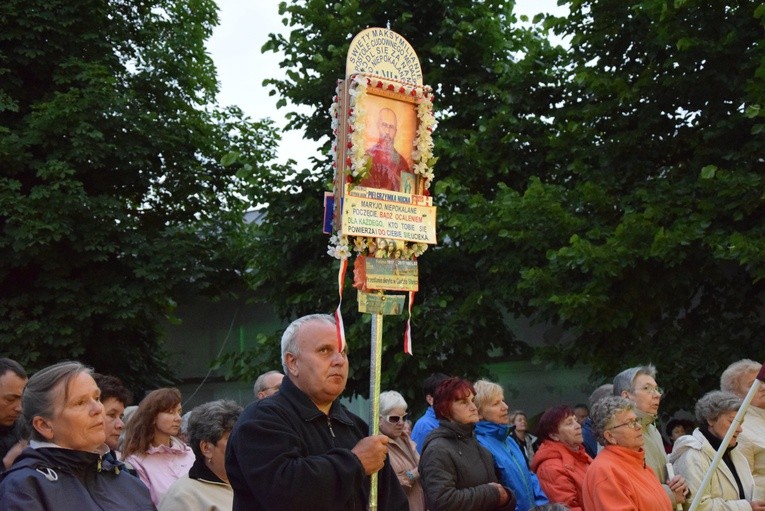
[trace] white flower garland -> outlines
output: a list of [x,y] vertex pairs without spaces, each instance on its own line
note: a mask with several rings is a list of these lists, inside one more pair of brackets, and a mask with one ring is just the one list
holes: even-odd
[[[362,100],[367,93],[368,87],[374,87],[395,91],[398,85],[398,93],[416,97],[418,126],[413,143],[412,158],[414,165],[414,173],[423,178],[424,189],[428,190],[434,177],[433,167],[438,159],[433,157],[433,147],[432,132],[437,125],[433,114],[433,95],[430,87],[420,87],[409,84],[392,82],[378,78],[357,74],[351,78],[349,86],[348,136],[346,166],[350,171],[350,180],[353,185],[360,182],[370,170],[370,158],[364,147],[365,113]],[[428,248],[428,244],[357,236],[352,238],[353,251],[361,255],[399,259],[411,259],[421,256]],[[341,125],[339,117],[343,81],[339,80],[334,99],[329,111],[335,140],[332,149],[333,166],[337,172],[338,145],[338,131]],[[351,244],[349,237],[345,236],[338,230],[330,239],[327,254],[338,259],[347,259],[351,254]]]

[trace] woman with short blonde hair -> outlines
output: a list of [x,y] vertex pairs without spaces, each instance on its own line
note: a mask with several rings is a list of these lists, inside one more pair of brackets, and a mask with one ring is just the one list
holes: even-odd
[[[765,489],[765,384],[762,384],[752,399],[744,417],[743,429],[738,438],[738,445],[737,449],[746,459],[752,471],[756,487]],[[741,398],[745,398],[763,365],[750,359],[743,359],[731,364],[721,375],[721,390],[731,392]]]
[[495,468],[502,484],[512,489],[518,502],[516,508],[525,510],[534,506],[547,503],[548,499],[541,487],[537,476],[530,471],[525,458],[518,445],[509,435],[510,427],[508,413],[508,407],[504,400],[504,392],[501,386],[487,380],[480,380],[474,384],[476,392],[475,402],[477,406],[480,419],[475,428],[477,440],[493,455]]

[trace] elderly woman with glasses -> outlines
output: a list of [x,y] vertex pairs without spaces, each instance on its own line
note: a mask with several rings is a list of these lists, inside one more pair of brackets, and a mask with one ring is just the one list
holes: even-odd
[[645,511],[673,511],[672,504],[653,472],[645,463],[644,440],[642,427],[631,401],[618,396],[609,396],[596,403],[591,414],[596,435],[604,448],[593,461],[586,473],[582,493],[584,508],[588,511],[607,511],[622,510]]
[[679,475],[670,478],[666,467],[669,462],[661,434],[654,424],[657,418],[663,390],[656,384],[656,368],[652,365],[633,367],[623,371],[614,378],[613,394],[627,399],[633,402],[635,406],[635,412],[641,424],[644,441],[645,460],[647,465],[651,468],[671,501],[674,509],[679,504],[683,504],[688,494],[687,484],[683,476]]
[[459,378],[449,378],[439,383],[433,397],[433,408],[440,425],[428,435],[424,443],[419,468],[429,511],[511,511],[515,509],[516,503],[513,492],[498,482],[491,453],[477,442],[474,432],[475,425],[479,420],[478,410],[474,402],[475,390],[470,382]]
[[390,462],[408,499],[410,511],[425,511],[425,499],[418,468],[420,457],[413,442],[405,429],[405,425],[407,414],[407,403],[401,394],[395,391],[387,391],[380,394],[380,432],[389,437],[388,452]]
[[[676,441],[670,459],[677,473],[684,474],[694,492],[698,490],[710,466],[742,403],[741,399],[732,393],[721,391],[712,391],[704,396],[696,403],[695,413],[700,426],[693,431],[692,435],[682,436]],[[748,462],[739,450],[735,449],[738,437],[742,430],[741,424],[737,424],[728,447],[701,498],[698,511],[765,511],[765,502],[753,498],[755,485]]]

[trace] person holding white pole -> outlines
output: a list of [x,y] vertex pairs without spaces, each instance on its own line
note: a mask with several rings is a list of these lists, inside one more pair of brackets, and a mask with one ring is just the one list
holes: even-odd
[[[738,450],[747,460],[751,469],[756,487],[761,493],[761,497],[765,500],[765,385],[761,385],[753,397],[744,417],[743,429],[738,438]],[[731,392],[741,398],[745,398],[763,365],[750,359],[743,359],[731,364],[723,373],[721,377],[721,390]]]
[[693,434],[680,437],[675,444],[670,458],[676,473],[683,474],[693,492],[702,492],[697,511],[765,511],[765,502],[754,499],[754,483],[748,463],[737,448],[737,438],[743,428],[738,424],[722,457],[705,489],[700,489],[702,481],[709,470],[713,459],[723,440],[734,421],[737,412],[742,405],[742,400],[731,392],[713,391],[700,398],[695,407],[695,414],[700,426],[694,430]]

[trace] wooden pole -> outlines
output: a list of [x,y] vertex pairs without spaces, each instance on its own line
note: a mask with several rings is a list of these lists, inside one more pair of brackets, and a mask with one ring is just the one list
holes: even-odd
[[[383,314],[372,314],[370,356],[370,408],[369,412],[370,420],[370,435],[379,435],[380,393],[381,363],[382,351],[382,340]],[[378,474],[376,471],[371,477],[370,482],[369,504],[368,511],[376,511],[378,507]]]

